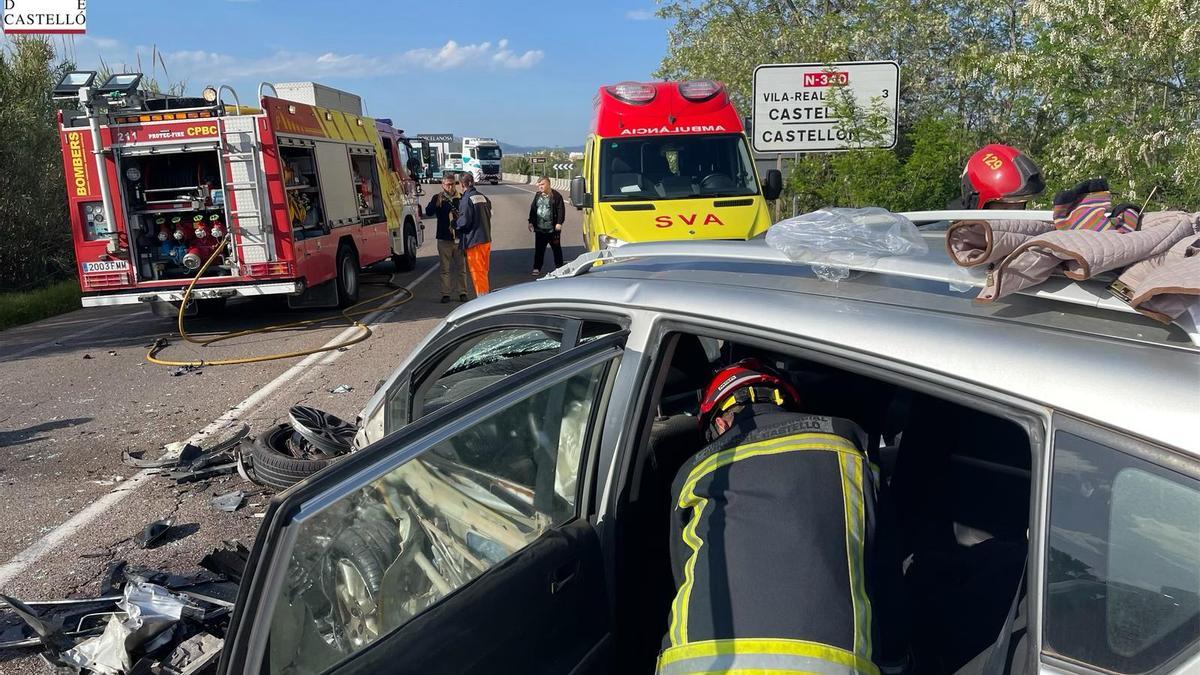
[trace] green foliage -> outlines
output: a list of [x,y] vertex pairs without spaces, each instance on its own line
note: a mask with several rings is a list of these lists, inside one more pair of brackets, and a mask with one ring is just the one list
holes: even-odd
[[78,282],[73,279],[65,279],[31,291],[0,293],[0,330],[32,322],[80,308],[80,290]]
[[[1107,176],[1119,199],[1142,202],[1156,188],[1155,206],[1200,210],[1200,2],[1183,0],[915,0],[660,0],[659,16],[673,21],[668,50],[655,76],[671,79],[711,78],[725,82],[743,114],[749,114],[753,67],[757,64],[895,59],[900,64],[899,143],[892,151],[862,150],[802,157],[790,173],[785,201],[795,197],[798,209],[834,205],[878,205],[893,208],[940,208],[958,194],[959,173],[969,153],[989,142],[1003,142],[1025,150],[1043,167],[1049,185],[1042,204],[1057,190],[1093,176]],[[872,110],[844,111],[857,124],[873,130]]]
[[32,287],[49,279],[74,274],[73,249],[67,212],[60,140],[55,123],[55,107],[49,92],[70,65],[58,62],[49,40],[34,38],[15,38],[0,53],[0,168],[0,259],[0,291]]

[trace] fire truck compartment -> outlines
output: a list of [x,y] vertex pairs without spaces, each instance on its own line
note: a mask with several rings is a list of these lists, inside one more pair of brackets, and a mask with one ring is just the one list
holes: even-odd
[[130,244],[139,282],[193,278],[204,262],[221,248],[214,262],[204,271],[205,278],[233,275],[231,246],[221,244],[228,230],[219,154],[214,145],[205,148],[185,151],[143,153],[123,152],[120,159],[121,195],[126,212]]

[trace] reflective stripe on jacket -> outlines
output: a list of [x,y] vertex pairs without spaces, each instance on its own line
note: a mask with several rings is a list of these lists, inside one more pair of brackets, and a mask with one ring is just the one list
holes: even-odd
[[660,673],[722,672],[732,670],[864,674],[880,672],[872,662],[874,630],[866,567],[874,520],[876,480],[864,451],[865,435],[854,423],[842,419],[776,412],[764,417],[776,422],[744,433],[732,429],[696,455],[678,472],[673,487],[671,556],[677,591],[658,668]]

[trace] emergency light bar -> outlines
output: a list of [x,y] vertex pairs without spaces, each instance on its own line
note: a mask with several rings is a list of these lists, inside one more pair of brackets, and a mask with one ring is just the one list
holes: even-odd
[[618,84],[605,87],[605,90],[611,95],[618,99],[629,103],[638,104],[644,104],[652,100],[656,94],[656,90],[654,86],[650,84],[634,82],[623,82]]
[[678,86],[679,93],[684,98],[694,102],[699,102],[707,100],[718,94],[722,89],[722,85],[711,80],[682,81]]

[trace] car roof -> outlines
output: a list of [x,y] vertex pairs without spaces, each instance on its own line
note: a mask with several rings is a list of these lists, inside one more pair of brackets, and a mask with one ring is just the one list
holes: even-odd
[[940,232],[926,232],[929,254],[879,259],[873,266],[859,265],[846,280],[832,283],[815,275],[810,265],[793,262],[760,239],[749,241],[660,242],[628,245],[600,254],[586,254],[539,283],[518,285],[486,296],[450,314],[450,322],[497,309],[566,303],[628,307],[762,328],[816,341],[869,358],[907,365],[974,383],[1200,455],[1200,349],[1186,327],[1164,325],[1134,312],[1105,291],[1103,282],[1077,283],[1055,278],[1030,291],[987,304],[974,301],[981,276],[948,264]]

